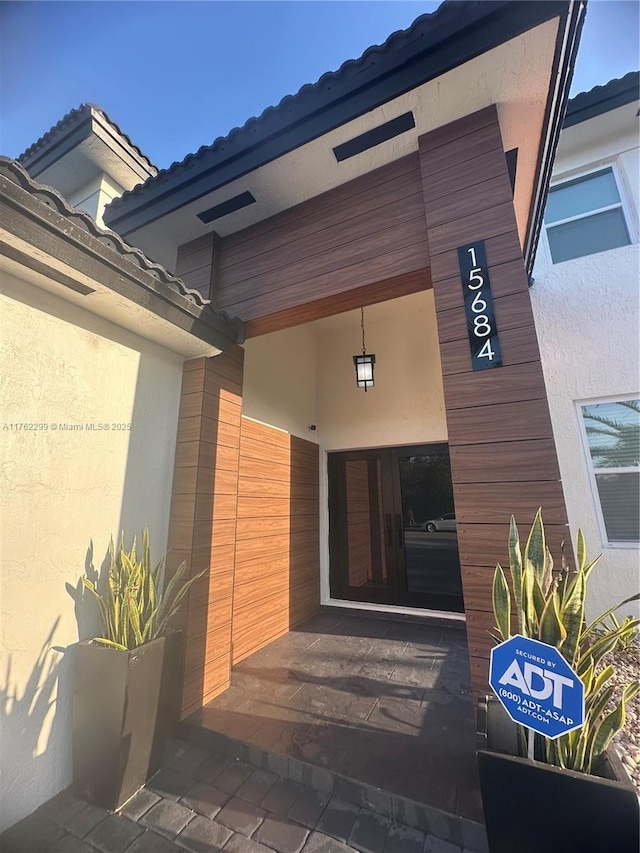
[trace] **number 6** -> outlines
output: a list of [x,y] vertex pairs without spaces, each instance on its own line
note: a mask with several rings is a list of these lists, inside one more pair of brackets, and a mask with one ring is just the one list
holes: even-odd
[[487,303],[482,299],[482,295],[479,291],[475,296],[472,302],[471,306],[471,310],[475,313],[480,313],[484,311],[487,307]]

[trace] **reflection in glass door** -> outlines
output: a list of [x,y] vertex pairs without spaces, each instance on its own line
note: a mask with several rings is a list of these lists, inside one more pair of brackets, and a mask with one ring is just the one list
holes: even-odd
[[448,449],[446,445],[410,448],[391,448],[328,454],[329,484],[330,584],[332,598],[407,605],[449,611],[463,611],[463,605]]

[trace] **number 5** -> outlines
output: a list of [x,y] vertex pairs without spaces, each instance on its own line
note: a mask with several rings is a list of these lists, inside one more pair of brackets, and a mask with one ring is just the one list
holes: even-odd
[[[484,282],[483,276],[481,274],[481,268],[475,268],[470,271],[469,278],[468,288],[471,290],[476,290],[483,286]],[[471,282],[479,282],[476,284],[471,285]]]

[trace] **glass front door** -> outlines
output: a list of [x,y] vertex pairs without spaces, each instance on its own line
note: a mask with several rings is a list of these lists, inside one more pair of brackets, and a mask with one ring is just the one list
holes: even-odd
[[332,598],[421,607],[446,611],[463,611],[463,605],[455,517],[448,450],[446,444],[416,447],[389,448],[328,454],[329,484],[330,584]]

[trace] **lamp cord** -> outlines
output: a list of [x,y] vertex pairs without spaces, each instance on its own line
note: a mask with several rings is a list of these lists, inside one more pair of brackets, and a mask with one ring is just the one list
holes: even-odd
[[361,308],[361,319],[362,341],[362,354],[364,355],[366,354],[365,339],[364,316],[364,310],[365,309]]

